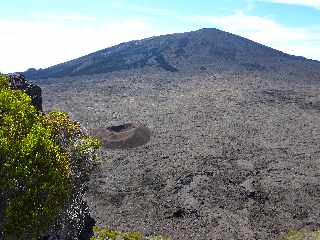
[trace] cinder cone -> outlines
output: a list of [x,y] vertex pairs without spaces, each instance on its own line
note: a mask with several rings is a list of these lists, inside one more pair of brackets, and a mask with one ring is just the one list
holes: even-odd
[[146,144],[150,139],[151,135],[151,131],[144,125],[140,123],[128,123],[123,125],[113,126],[109,127],[105,129],[102,128],[98,129],[91,129],[90,134],[97,137],[101,139],[104,147],[109,148],[117,148],[124,149],[137,147]]

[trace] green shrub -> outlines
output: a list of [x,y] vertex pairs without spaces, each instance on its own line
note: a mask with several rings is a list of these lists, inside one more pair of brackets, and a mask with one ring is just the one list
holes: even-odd
[[168,236],[164,236],[158,235],[159,236],[154,236],[146,237],[147,240],[172,240],[172,238]]
[[95,236],[90,239],[91,240],[107,240],[105,239],[112,240],[145,240],[171,240],[171,238],[170,237],[162,236],[153,236],[145,237],[142,233],[138,232],[123,232],[112,230],[108,227],[107,226],[103,227],[99,227],[95,226],[93,230],[94,230]]
[[106,238],[112,240],[120,239],[127,240],[139,240],[143,239],[143,235],[141,233],[137,232],[127,232],[125,233],[109,229],[108,227],[107,227],[102,228],[94,226],[95,237],[92,237],[91,240],[105,240]]
[[320,240],[320,230],[316,231],[309,231],[305,229],[300,229],[302,230],[290,230],[283,236],[278,240]]
[[53,112],[45,115],[40,112],[32,105],[30,97],[22,91],[9,89],[8,79],[4,75],[0,75],[0,186],[0,190],[5,198],[5,203],[4,230],[6,239],[35,239],[55,221],[57,215],[71,195],[72,185],[72,174],[70,154],[66,151],[68,143],[74,138],[80,138],[91,139],[80,146],[82,151],[89,149],[96,150],[99,146],[98,140],[81,135],[80,127],[79,123],[72,121],[66,113],[58,112]]
[[6,76],[0,73],[0,89],[7,89],[9,86],[9,78]]
[[90,136],[85,136],[81,138],[81,141],[78,147],[79,152],[83,154],[84,153],[90,149],[97,150],[101,147],[101,141],[98,139],[94,137]]

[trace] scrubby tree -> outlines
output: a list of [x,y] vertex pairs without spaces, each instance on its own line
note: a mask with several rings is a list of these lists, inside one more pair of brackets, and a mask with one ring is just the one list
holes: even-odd
[[78,122],[71,120],[67,114],[62,112],[52,112],[48,114],[43,114],[32,105],[31,98],[23,91],[10,89],[9,79],[4,75],[0,75],[0,201],[2,198],[2,215],[0,221],[0,232],[2,231],[6,239],[35,239],[51,225],[72,195],[76,182],[81,174],[88,174],[90,164],[95,156],[95,152],[99,147],[99,141],[84,134]]

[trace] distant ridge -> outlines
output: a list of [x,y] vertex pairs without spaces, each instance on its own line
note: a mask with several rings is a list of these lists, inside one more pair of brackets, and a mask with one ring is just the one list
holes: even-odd
[[307,62],[320,63],[311,60],[286,54],[282,52],[252,41],[242,37],[213,28],[205,28],[196,31],[172,34],[148,38],[124,43],[92,53],[82,57],[63,63],[44,69],[30,69],[24,72],[25,76],[30,79],[55,78],[70,76],[75,76],[123,71],[134,69],[141,71],[145,69],[166,70],[164,71],[175,72],[193,69],[201,69],[237,71],[242,70],[257,71],[267,71],[272,69],[273,71],[281,65],[285,65],[294,62]]

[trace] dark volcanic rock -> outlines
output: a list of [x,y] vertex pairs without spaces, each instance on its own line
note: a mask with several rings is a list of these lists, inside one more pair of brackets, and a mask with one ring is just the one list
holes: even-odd
[[66,205],[64,210],[58,218],[58,220],[54,226],[51,226],[47,232],[41,236],[39,240],[89,240],[93,235],[93,227],[95,224],[95,220],[90,216],[90,212],[87,204],[82,198],[83,194],[78,194],[73,196],[73,199]]
[[35,105],[38,109],[38,110],[42,111],[42,103],[41,88],[38,86],[27,81],[24,75],[17,73],[13,74],[11,74],[9,75],[10,81],[10,87],[13,89],[19,89],[24,91],[31,97],[33,105]]

